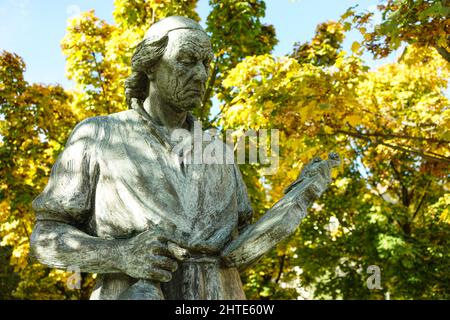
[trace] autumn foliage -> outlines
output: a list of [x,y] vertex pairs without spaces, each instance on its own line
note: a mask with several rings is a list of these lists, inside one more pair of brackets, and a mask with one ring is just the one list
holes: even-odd
[[[340,22],[327,21],[319,25],[312,41],[295,45],[290,55],[279,57],[270,54],[277,41],[274,27],[260,22],[266,12],[263,0],[233,1],[210,0],[211,11],[206,23],[215,53],[203,107],[194,112],[199,118],[224,130],[280,129],[280,169],[273,175],[263,176],[263,165],[241,165],[257,219],[282,195],[283,188],[296,178],[301,167],[314,156],[323,156],[330,150],[338,151],[343,159],[343,164],[328,191],[313,207],[294,235],[282,243],[256,265],[242,274],[247,296],[252,299],[340,298],[349,299],[450,299],[450,181],[450,112],[448,94],[450,67],[443,50],[448,50],[448,18],[442,18],[441,13],[449,10],[446,1],[415,1],[410,7],[401,5],[410,1],[389,1],[379,8],[386,19],[372,31],[366,28],[371,15],[359,13],[353,8],[344,13]],[[164,16],[176,14],[200,20],[195,10],[196,1],[133,1],[115,0],[114,24],[108,24],[89,11],[71,20],[61,46],[67,60],[67,77],[75,82],[75,90],[67,90],[59,86],[26,83],[24,79],[25,63],[18,55],[3,51],[0,58],[0,299],[86,299],[93,285],[93,276],[83,275],[82,290],[69,290],[65,284],[70,274],[45,267],[28,258],[29,238],[34,222],[31,200],[45,187],[51,167],[75,124],[85,118],[125,110],[123,84],[130,71],[130,58],[134,48],[150,25]],[[398,60],[371,70],[361,56],[368,49],[376,56],[385,56],[403,42],[409,43]],[[368,267],[374,265],[381,269],[381,290],[367,288]],[[353,44],[351,53],[342,49],[346,34],[353,27],[363,34],[363,42]],[[212,97],[220,102],[220,114],[211,116]]]

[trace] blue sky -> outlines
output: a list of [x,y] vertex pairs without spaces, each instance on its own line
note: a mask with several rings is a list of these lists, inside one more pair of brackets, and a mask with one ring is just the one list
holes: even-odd
[[[97,16],[112,23],[113,0],[0,0],[0,50],[5,50],[16,53],[23,57],[27,65],[26,80],[30,82],[53,83],[59,83],[66,87],[71,87],[71,83],[65,78],[65,62],[59,44],[64,35],[67,24],[67,19],[81,11],[95,9]],[[354,1],[348,0],[266,0],[267,11],[264,21],[275,26],[279,43],[275,49],[274,54],[283,55],[291,52],[295,42],[304,42],[310,40],[318,23],[332,19],[337,20],[342,13],[349,7],[358,4],[360,9],[368,9],[373,10],[380,0],[372,0]],[[209,11],[208,0],[199,0],[198,11],[204,23]],[[357,33],[351,33],[346,41],[345,46],[348,49],[352,42],[358,38]],[[374,61],[367,57],[369,66],[376,66],[386,61]]]

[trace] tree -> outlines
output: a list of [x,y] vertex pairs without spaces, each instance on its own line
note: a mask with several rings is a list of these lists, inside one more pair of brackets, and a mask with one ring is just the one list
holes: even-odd
[[[269,186],[269,204],[280,197],[287,181],[294,181],[298,168],[315,155],[321,155],[328,150],[338,150],[344,159],[344,166],[329,191],[316,204],[295,235],[274,251],[246,275],[246,286],[251,298],[294,298],[300,293],[294,289],[300,284],[310,288],[316,298],[363,298],[382,299],[387,292],[395,299],[421,298],[448,298],[450,280],[446,271],[450,262],[448,239],[450,229],[448,217],[449,189],[449,102],[444,93],[449,75],[449,64],[434,51],[422,46],[410,46],[400,60],[371,71],[362,63],[360,46],[353,45],[354,52],[349,56],[335,43],[331,46],[325,31],[335,23],[327,23],[318,28],[313,43],[297,46],[293,55],[296,59],[285,57],[278,58],[268,55],[249,57],[230,72],[223,84],[236,94],[223,113],[223,125],[229,129],[264,128],[280,130],[280,168],[276,175],[264,177],[265,184]],[[372,265],[380,266],[382,273],[382,290],[371,290],[366,286],[367,268]],[[325,51],[329,56],[323,57]]]
[[25,64],[19,56],[3,51],[0,56],[0,112],[2,116],[0,130],[0,230],[1,246],[11,247],[10,263],[13,270],[12,276],[18,275],[20,279],[13,293],[15,298],[77,298],[79,293],[66,291],[65,286],[66,275],[60,271],[50,270],[39,264],[28,260],[29,238],[34,222],[34,216],[31,206],[31,201],[43,188],[46,184],[51,167],[57,156],[64,146],[64,142],[71,129],[78,120],[70,106],[71,97],[61,86],[48,86],[37,84],[30,85],[24,79]]
[[300,64],[305,63],[310,63],[317,66],[331,66],[335,63],[339,53],[341,50],[341,46],[345,36],[342,24],[330,21],[319,24],[316,29],[316,35],[311,41],[301,44],[297,42],[294,46],[294,51],[292,55]]
[[[224,1],[210,0],[210,4],[212,9],[207,19],[207,30],[211,37],[212,46],[215,56],[211,66],[211,74],[207,84],[206,93],[203,100],[203,107],[194,113],[203,121],[209,121],[209,116],[212,105],[211,99],[216,93],[219,101],[226,101],[230,99],[230,94],[222,87],[222,82],[227,73],[236,66],[236,64],[248,56],[270,53],[274,47],[278,42],[275,35],[275,28],[271,25],[266,25],[261,22],[261,18],[265,17],[265,2],[260,0],[240,1],[228,0]],[[217,119],[212,119],[212,123]]]
[[434,47],[443,58],[450,63],[450,24],[449,20],[450,10],[450,0],[388,0],[385,4],[377,6],[382,16],[382,21],[367,32],[367,28],[371,26],[370,21],[374,14],[373,12],[368,12],[356,13],[352,7],[343,15],[343,19],[347,20],[347,28],[352,24],[356,25],[363,35],[366,48],[378,58],[385,57],[394,50],[400,47],[401,43],[404,42],[425,47]]

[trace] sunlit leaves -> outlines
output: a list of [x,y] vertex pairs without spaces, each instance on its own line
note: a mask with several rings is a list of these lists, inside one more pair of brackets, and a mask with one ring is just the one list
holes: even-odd
[[301,44],[297,43],[296,42],[292,56],[301,63],[311,63],[315,65],[332,65],[335,61],[340,51],[342,42],[344,39],[344,34],[345,26],[342,25],[333,21],[329,21],[325,23],[319,24],[316,29],[316,34],[312,41]]
[[[356,13],[355,8],[350,8],[342,17],[348,30],[352,23],[357,27],[364,37],[364,45],[377,57],[384,57],[397,48],[404,42],[415,44],[426,47],[435,47],[441,56],[450,63],[450,56],[449,38],[450,30],[450,1],[446,0],[389,0],[376,8],[381,12],[382,20],[374,25],[372,21],[374,13],[370,12]],[[369,30],[365,29],[369,26]]]
[[273,26],[264,24],[261,21],[265,14],[265,1],[257,0],[238,1],[232,0],[221,1],[215,0],[209,0],[212,9],[207,19],[207,30],[211,37],[211,42],[215,57],[211,66],[211,74],[209,79],[202,109],[196,111],[196,115],[202,119],[207,120],[212,106],[211,99],[215,94],[220,101],[226,101],[231,98],[228,91],[221,85],[228,72],[247,56],[259,55],[271,52],[271,51],[278,41],[275,36],[275,30]]
[[[77,120],[70,106],[71,95],[58,86],[47,86],[39,84],[30,85],[24,81],[23,76],[25,65],[21,58],[7,52],[2,52],[0,56],[0,113],[2,117],[2,125],[0,129],[0,231],[1,247],[11,248],[10,264],[13,270],[20,279],[14,292],[9,293],[18,298],[54,298],[69,297],[64,294],[64,286],[57,280],[47,276],[45,268],[29,261],[28,255],[29,249],[29,238],[34,222],[34,214],[31,208],[31,201],[45,185],[52,165],[56,157],[63,148],[67,136]],[[60,285],[61,290],[55,290]],[[5,252],[4,248],[0,249]]]
[[[448,178],[450,166],[448,132],[448,100],[443,93],[446,89],[449,76],[448,64],[432,49],[410,45],[398,61],[370,71],[362,62],[359,43],[354,43],[351,56],[342,51],[339,42],[332,47],[328,46],[330,36],[321,27],[312,42],[296,47],[293,58],[267,55],[248,57],[229,73],[223,84],[232,94],[233,99],[223,106],[223,126],[234,128],[276,128],[282,132],[280,142],[280,168],[275,175],[263,177],[270,190],[264,203],[272,203],[282,196],[283,187],[295,178],[300,167],[316,155],[326,156],[326,151],[337,150],[344,159],[344,166],[330,189],[300,226],[299,233],[263,260],[263,264],[248,272],[246,288],[253,298],[282,297],[287,293],[276,280],[281,266],[284,283],[300,280],[302,285],[314,291],[317,298],[365,298],[382,299],[387,291],[395,298],[448,297],[448,276],[444,270],[450,259],[448,248],[448,211],[445,204],[449,190]],[[368,275],[365,271],[369,265],[378,265],[383,271],[383,291],[371,291],[365,285]],[[330,215],[339,223],[330,231]],[[282,265],[276,255],[286,256]],[[423,273],[429,267],[434,269],[431,274]],[[302,268],[301,275],[294,271],[297,266]],[[400,270],[408,270],[408,274],[399,274]],[[327,59],[320,55],[328,51]],[[285,248],[296,248],[292,253]]]

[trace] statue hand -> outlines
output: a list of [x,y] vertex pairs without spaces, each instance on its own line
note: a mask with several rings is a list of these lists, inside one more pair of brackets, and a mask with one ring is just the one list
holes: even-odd
[[160,236],[160,233],[153,230],[149,230],[129,239],[122,241],[118,248],[119,253],[117,263],[119,269],[133,278],[153,280],[159,282],[169,282],[172,278],[172,272],[176,272],[178,265],[176,259],[180,259],[180,252],[175,252],[184,250],[171,243],[164,237]]
[[[340,156],[336,153],[332,152],[329,155],[327,160],[324,160],[319,157],[317,157],[312,160],[307,164],[304,167],[297,179],[290,185],[285,189],[284,193],[286,194],[293,190],[298,185],[303,184],[305,188],[310,189],[312,188],[307,185],[314,181],[315,183],[315,193],[317,193],[314,198],[317,199],[320,195],[328,186],[332,181],[331,177],[331,173],[333,168],[339,166],[340,162]],[[304,188],[300,188],[297,190],[301,190]]]

